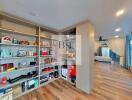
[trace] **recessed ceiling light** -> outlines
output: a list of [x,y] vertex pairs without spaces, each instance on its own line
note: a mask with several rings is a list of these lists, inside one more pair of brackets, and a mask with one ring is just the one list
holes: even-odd
[[120,32],[121,30],[122,29],[118,28],[114,30],[117,32]]
[[120,15],[124,14],[124,10],[121,10],[117,12],[116,15],[116,16],[120,16]]
[[113,37],[118,38],[120,37],[117,35]]

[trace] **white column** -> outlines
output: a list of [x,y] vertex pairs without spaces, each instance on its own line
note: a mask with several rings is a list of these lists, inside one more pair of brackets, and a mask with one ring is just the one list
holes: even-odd
[[[77,82],[76,84],[77,88],[81,89],[82,90],[87,93],[91,93],[91,92],[93,88],[93,79],[94,81],[93,73],[94,75],[93,71],[94,57],[94,29],[92,25],[88,22],[87,22],[77,25],[76,29],[76,33],[77,35],[81,35],[81,46],[80,50],[78,50],[79,48],[78,46],[76,50],[77,56],[78,54],[79,56],[78,51],[81,51],[80,54],[81,52],[80,56],[81,61],[80,66],[78,63],[77,68]],[[78,57],[77,59],[79,59]]]

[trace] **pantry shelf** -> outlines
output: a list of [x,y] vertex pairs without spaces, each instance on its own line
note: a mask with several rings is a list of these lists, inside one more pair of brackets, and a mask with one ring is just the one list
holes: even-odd
[[5,88],[12,87],[18,84],[22,84],[20,83],[24,82],[28,80],[32,80],[31,79],[39,77],[39,75],[36,76],[31,78],[25,78],[18,81],[19,82],[11,83],[7,82],[6,85],[4,85],[0,84],[0,89]]
[[40,38],[43,39],[50,40],[57,41],[59,41],[50,37],[40,35]]
[[57,63],[58,62],[54,62],[52,63],[47,63],[49,64],[41,63],[40,66],[46,65],[44,66],[47,66],[56,65]]
[[39,46],[42,48],[53,48],[50,46]]
[[52,55],[40,55],[40,57],[52,57]]
[[28,90],[25,92],[19,93],[14,95],[13,99],[15,100],[17,98],[30,92],[38,88],[39,87],[34,87],[36,88],[33,88],[29,90]]
[[14,30],[2,28],[0,28],[0,31],[5,32],[11,33],[14,34],[27,35],[27,36],[38,37],[38,35],[32,34],[21,32],[16,31]]
[[15,72],[13,73],[17,72],[30,69],[39,68],[38,66],[25,66],[27,67],[23,67],[15,70],[10,71],[0,72],[0,74],[7,74],[11,73]]
[[58,71],[54,69],[50,71],[41,72],[40,76],[51,73],[56,71]]
[[13,98],[14,99],[15,99],[30,92],[40,87],[45,86],[48,84],[49,84],[54,81],[58,79],[59,78],[52,78],[54,79],[50,79],[45,83],[44,83],[39,86],[34,88],[21,93],[16,94]]
[[51,78],[53,79],[49,79],[46,83],[41,84],[40,87],[43,86],[44,86],[60,78]]
[[27,45],[15,44],[10,44],[4,43],[0,43],[0,45],[9,46],[14,46],[27,47],[39,47],[36,45]]
[[[2,22],[0,26],[0,78],[1,82],[0,85],[0,89],[4,90],[9,89],[13,92],[13,99],[15,99],[36,89],[40,87],[40,86],[44,86],[56,80],[57,80],[60,75],[60,65],[54,63],[47,64],[45,63],[53,61],[52,62],[57,60],[57,57],[55,60],[59,46],[59,40],[54,36],[59,32],[53,31],[51,31],[41,27],[41,26],[27,25],[27,23],[19,21],[16,22],[15,20],[11,18],[11,20],[7,20],[3,21]],[[24,87],[22,85],[26,82],[36,86],[37,87],[31,87],[32,89],[22,92]],[[40,79],[42,75],[46,75],[49,79],[47,82],[40,84]],[[50,66],[52,64],[53,66],[53,70],[45,71],[42,72],[42,68]],[[19,90],[17,92],[12,89],[17,88]],[[42,65],[41,62],[45,62]],[[29,87],[26,84],[25,87]],[[10,77],[12,79],[9,81]],[[15,83],[10,83],[8,82],[13,82]],[[29,65],[30,66],[25,66],[25,65]],[[20,80],[16,80],[19,79],[20,77]],[[5,94],[6,96],[6,93],[2,93]]]
[[4,60],[13,59],[19,59],[32,58],[36,58],[38,56],[25,56],[23,57],[11,57],[7,58],[9,57],[5,58],[0,58],[0,60]]

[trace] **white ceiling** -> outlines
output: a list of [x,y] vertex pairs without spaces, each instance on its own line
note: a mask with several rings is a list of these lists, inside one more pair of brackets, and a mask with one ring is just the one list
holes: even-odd
[[[114,34],[128,33],[132,32],[132,0],[0,0],[0,9],[5,12],[24,18],[43,25],[46,26],[57,29],[57,30],[61,30],[65,28],[78,23],[84,20],[89,20],[95,25],[97,36],[104,34],[105,36]],[[124,15],[117,17],[115,15],[116,12],[120,10],[120,9],[124,9],[125,11]],[[115,29],[120,27],[121,28],[121,32],[119,33],[114,32]]]

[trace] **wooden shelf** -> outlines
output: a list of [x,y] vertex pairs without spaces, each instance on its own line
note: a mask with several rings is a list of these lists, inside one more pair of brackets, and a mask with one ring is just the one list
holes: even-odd
[[40,35],[40,38],[47,39],[47,40],[51,40],[51,38],[46,36]]
[[8,74],[6,73],[10,74],[9,73],[17,72],[30,69],[38,68],[38,66],[25,66],[27,67],[19,68],[20,69],[10,71],[0,72],[0,74]]
[[42,48],[53,48],[50,46],[39,46]]
[[46,63],[41,63],[40,66],[46,65],[44,66],[56,65],[58,63],[56,62],[52,62],[54,63],[44,64]]
[[32,58],[36,58],[38,56],[26,56],[22,57],[10,57],[4,58],[0,58],[0,60],[13,59],[19,59]]
[[58,41],[58,40],[50,38],[51,37],[48,37],[40,35],[41,40],[42,39],[46,39],[49,40]]
[[40,75],[40,76],[51,73],[56,71],[54,68],[53,70],[45,72],[41,72]]
[[40,55],[40,57],[52,57],[52,55]]
[[36,45],[26,45],[16,44],[12,44],[0,43],[0,45],[9,46],[14,46],[27,47],[39,47]]
[[24,32],[20,32],[8,29],[2,28],[0,28],[0,31],[2,31],[14,34],[23,35],[35,37],[38,37],[38,35],[25,33]]
[[60,78],[51,78],[53,79],[48,79],[48,81],[40,85],[41,86],[39,87],[44,86]]
[[31,89],[21,93],[16,94],[13,98],[13,99],[17,99],[17,98],[30,92],[40,87],[45,86],[48,84],[49,84],[54,81],[58,79],[59,78],[52,78],[54,79],[50,79],[46,82],[42,84],[41,85]]
[[14,95],[13,100],[17,99],[17,98],[30,92],[38,88],[40,86],[36,86],[38,87],[35,87],[31,89],[24,92],[20,93]]
[[76,61],[76,58],[74,57],[72,58],[64,57],[61,59],[67,60]]
[[7,84],[5,85],[0,84],[0,89],[5,88],[12,87],[16,85],[20,84],[28,80],[32,80],[31,79],[39,77],[38,74],[37,76],[30,78],[25,78],[18,81],[19,82],[11,83],[7,82]]

